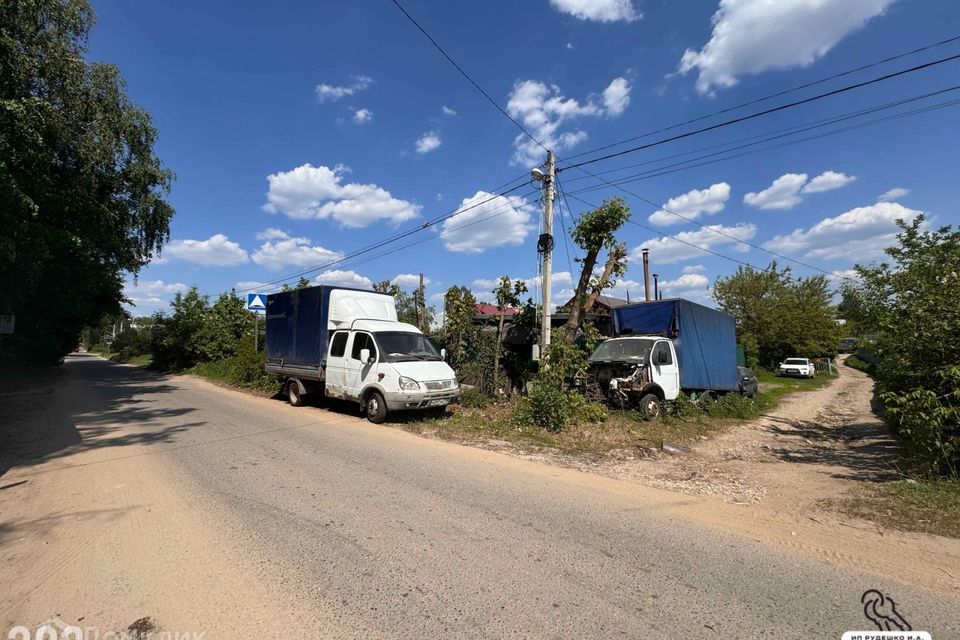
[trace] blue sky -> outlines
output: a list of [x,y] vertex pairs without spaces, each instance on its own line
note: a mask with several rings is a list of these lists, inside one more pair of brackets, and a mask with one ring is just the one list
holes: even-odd
[[[152,114],[160,135],[156,151],[177,176],[170,198],[177,211],[169,247],[126,288],[140,315],[164,307],[175,291],[194,284],[209,295],[283,278],[484,199],[492,189],[523,176],[544,158],[429,43],[389,0],[326,2],[136,3],[100,0],[88,57],[120,66],[133,100]],[[949,29],[960,22],[960,6],[948,0],[820,0],[657,2],[645,0],[531,0],[527,2],[442,3],[406,0],[404,6],[497,102],[563,158],[958,35]],[[956,207],[957,107],[948,107],[835,135],[660,175],[623,185],[640,196],[731,235],[831,272],[844,273],[856,262],[871,262],[891,239],[893,219],[925,212],[936,225],[960,223]],[[506,198],[495,199],[385,249],[423,241],[385,256],[369,254],[311,274],[321,282],[360,285],[396,277],[406,287],[424,272],[433,303],[453,284],[469,285],[484,299],[498,275],[534,278],[540,207],[528,184]],[[784,112],[588,166],[594,173],[645,162],[650,164],[604,175],[609,181],[679,161],[665,157],[729,143],[958,85],[960,60]],[[708,302],[710,283],[737,265],[630,224],[620,234],[634,256],[647,246],[666,293]],[[624,194],[636,221],[731,257],[765,267],[773,256],[691,223],[609,186],[577,194],[589,203]],[[737,115],[960,52],[957,42],[733,113]],[[571,287],[566,246],[557,238],[555,299],[565,299]],[[959,98],[960,90],[847,122],[843,126]],[[642,296],[640,263],[634,261],[615,294]],[[569,193],[601,184],[573,168],[559,175]],[[571,198],[574,216],[587,207]],[[819,273],[796,265],[798,276]]]

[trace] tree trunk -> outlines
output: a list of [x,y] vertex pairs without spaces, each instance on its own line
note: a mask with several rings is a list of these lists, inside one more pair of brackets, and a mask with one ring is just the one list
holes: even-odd
[[621,243],[612,250],[609,255],[597,287],[590,293],[585,304],[585,308],[592,308],[598,297],[607,284],[617,263],[626,252],[626,247],[625,243]]
[[499,375],[499,361],[502,335],[503,331],[505,310],[502,306],[500,309],[494,356],[493,371],[493,393],[496,397]]
[[585,305],[590,279],[599,251],[599,246],[597,249],[588,251],[584,259],[582,269],[570,310],[570,314],[567,322],[565,328],[571,335],[576,329],[579,324],[580,317]]

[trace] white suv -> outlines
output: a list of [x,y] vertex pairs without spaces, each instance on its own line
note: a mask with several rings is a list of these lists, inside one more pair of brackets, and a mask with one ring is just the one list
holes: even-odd
[[808,359],[804,358],[788,358],[779,365],[778,375],[783,376],[793,376],[811,378],[815,378],[816,373],[814,364]]

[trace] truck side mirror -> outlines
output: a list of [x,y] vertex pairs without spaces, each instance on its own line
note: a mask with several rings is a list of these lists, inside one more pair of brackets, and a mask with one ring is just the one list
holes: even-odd
[[365,348],[360,350],[360,358],[361,362],[368,364],[373,364],[373,359],[371,356],[370,350],[367,348]]
[[447,350],[444,348],[443,347],[440,351],[441,358],[445,361],[446,361],[447,355]]

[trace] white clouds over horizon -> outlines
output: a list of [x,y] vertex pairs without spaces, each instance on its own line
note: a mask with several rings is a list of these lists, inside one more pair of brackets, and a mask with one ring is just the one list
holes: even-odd
[[123,288],[123,296],[129,300],[131,305],[137,312],[141,312],[145,315],[151,312],[159,310],[167,305],[176,293],[184,293],[189,287],[182,283],[168,283],[161,280],[140,280],[136,282],[128,281]]
[[373,81],[371,77],[360,75],[353,75],[349,84],[340,86],[330,85],[323,83],[317,85],[315,91],[320,102],[337,101],[345,97],[352,96],[370,86]]
[[[582,117],[619,116],[629,103],[631,87],[626,78],[618,77],[613,79],[603,91],[603,106],[597,105],[592,95],[582,105],[577,99],[564,97],[558,85],[550,85],[534,80],[517,80],[508,98],[507,110],[511,117],[519,120],[542,144],[558,153],[569,149],[584,141],[588,134],[583,130],[575,127],[571,130],[561,131],[561,125],[568,121]],[[514,152],[510,164],[530,166],[537,166],[543,162],[544,153],[540,146],[521,132],[514,139]]]
[[[392,283],[402,287],[419,287],[420,278],[419,274],[397,274],[391,281]],[[432,280],[428,277],[424,277],[424,284],[429,285]]]
[[316,285],[322,285],[341,286],[362,289],[372,289],[373,283],[371,279],[352,270],[328,270],[321,273],[314,278],[312,282]]
[[366,108],[360,108],[354,112],[353,119],[355,123],[360,124],[364,124],[370,121],[373,117],[373,113],[370,109]]
[[550,4],[556,9],[580,19],[598,22],[612,22],[619,21],[632,22],[642,18],[642,14],[634,6],[632,0],[550,0]]
[[778,252],[797,255],[801,254],[809,258],[830,259],[866,260],[880,257],[885,248],[896,244],[897,227],[894,221],[901,219],[909,222],[922,212],[910,209],[896,203],[880,202],[872,205],[855,208],[833,217],[825,218],[808,229],[797,229],[788,234],[778,235],[763,244],[764,248]]
[[870,19],[883,13],[895,0],[845,0],[841,3],[824,0],[722,0],[712,19],[711,39],[699,50],[686,49],[677,69],[682,74],[697,72],[696,89],[702,94],[712,93],[715,88],[729,88],[738,83],[740,77],[768,71],[810,66],[825,55],[844,38],[863,27]]
[[271,270],[277,270],[289,266],[306,267],[337,260],[343,257],[343,253],[312,245],[311,240],[305,237],[292,237],[279,229],[269,228],[257,235],[260,240],[264,241],[260,248],[251,254],[252,261]]
[[749,251],[749,247],[739,241],[751,241],[757,233],[756,225],[748,223],[739,223],[733,226],[712,225],[693,231],[686,231],[675,234],[675,238],[663,237],[651,239],[635,247],[630,254],[630,261],[639,261],[641,257],[641,248],[649,248],[651,260],[654,264],[660,263],[667,264],[703,257],[705,252],[697,249],[713,249],[719,246],[729,246],[728,250],[742,253]]
[[334,219],[344,227],[361,228],[383,219],[398,224],[418,216],[421,206],[393,197],[388,191],[374,184],[342,183],[343,175],[349,170],[339,165],[332,169],[325,166],[314,166],[308,163],[286,172],[280,172],[268,176],[267,202],[262,209],[269,213],[282,213],[294,219]]
[[248,254],[238,243],[231,241],[225,234],[216,234],[205,240],[195,240],[191,239],[171,241],[165,249],[167,257],[179,259],[204,266],[237,266],[248,262]]
[[802,202],[804,194],[820,193],[844,187],[858,178],[842,173],[828,170],[808,181],[808,175],[804,173],[787,173],[774,180],[770,187],[760,192],[750,192],[744,195],[743,202],[747,205],[766,210],[787,210]]
[[523,198],[514,196],[496,196],[484,191],[478,191],[474,196],[464,199],[460,206],[462,212],[444,221],[441,229],[440,236],[448,250],[456,252],[481,253],[487,249],[500,246],[521,244],[533,228],[531,220],[536,213],[535,207]]
[[653,224],[663,226],[675,224],[681,224],[686,221],[671,211],[691,219],[697,219],[701,213],[712,215],[722,211],[730,195],[731,186],[723,181],[701,190],[694,189],[684,194],[670,199],[664,204],[662,209],[650,215],[647,219]]

